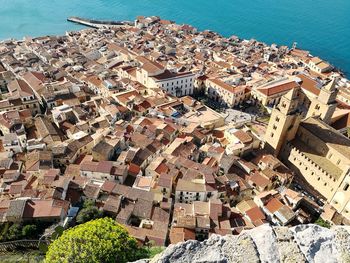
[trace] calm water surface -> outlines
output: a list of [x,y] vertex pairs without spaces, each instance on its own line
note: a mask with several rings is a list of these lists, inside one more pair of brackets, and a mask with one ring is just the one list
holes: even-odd
[[52,34],[62,34],[68,30],[75,30],[83,28],[65,21],[68,16],[80,16],[88,18],[124,20],[132,20],[138,15],[157,15],[167,19],[174,20],[178,23],[186,23],[191,24],[202,30],[209,29],[216,31],[226,36],[234,35],[248,39],[253,38],[270,44],[274,43],[291,46],[294,41],[298,42],[298,47],[310,50],[315,55],[321,56],[350,75],[350,0],[221,0],[71,0],[0,0],[0,39],[13,38],[21,38],[25,36],[36,36]]

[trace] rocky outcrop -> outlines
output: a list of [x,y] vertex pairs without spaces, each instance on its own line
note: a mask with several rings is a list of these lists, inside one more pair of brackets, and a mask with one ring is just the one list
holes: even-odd
[[268,225],[263,225],[235,236],[231,235],[223,236],[213,235],[207,240],[203,242],[193,241],[189,241],[175,245],[171,245],[164,251],[151,260],[141,260],[137,263],[224,263],[237,262],[248,263],[252,262],[285,263],[300,263],[304,262],[327,263],[339,262],[350,263],[350,227],[343,227],[337,226],[330,229],[325,228],[315,225],[300,225],[292,228],[282,227],[272,227]]

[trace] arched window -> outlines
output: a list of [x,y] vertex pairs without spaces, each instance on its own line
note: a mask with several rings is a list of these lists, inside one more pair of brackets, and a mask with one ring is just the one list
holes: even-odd
[[343,189],[345,191],[347,191],[349,188],[349,183],[346,183]]

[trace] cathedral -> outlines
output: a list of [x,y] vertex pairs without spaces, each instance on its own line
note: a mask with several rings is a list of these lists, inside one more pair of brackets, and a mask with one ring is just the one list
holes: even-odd
[[296,179],[304,183],[314,190],[320,195],[334,208],[347,219],[350,219],[350,139],[349,139],[330,126],[331,118],[337,106],[336,100],[337,92],[335,78],[326,85],[322,87],[318,96],[310,99],[308,103],[309,107],[306,111],[300,100],[305,97],[300,88],[294,88],[282,97],[280,103],[272,111],[270,119],[265,136],[265,148],[272,152],[277,156],[296,173]]

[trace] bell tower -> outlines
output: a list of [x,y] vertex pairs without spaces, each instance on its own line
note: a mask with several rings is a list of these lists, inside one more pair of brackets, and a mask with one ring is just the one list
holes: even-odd
[[298,106],[299,102],[298,97],[299,88],[294,88],[282,97],[280,102],[277,107],[273,109],[267,129],[264,140],[265,140],[265,148],[273,152],[275,156],[279,155],[282,145],[287,141],[294,139],[297,130],[302,116],[298,112]]
[[322,87],[318,96],[318,97],[312,100],[311,103],[310,107],[307,114],[307,118],[310,117],[317,116],[321,118],[325,123],[329,124],[331,120],[331,118],[335,110],[337,105],[336,98],[338,91],[336,88],[336,79],[334,78],[333,80],[329,82],[326,86]]

